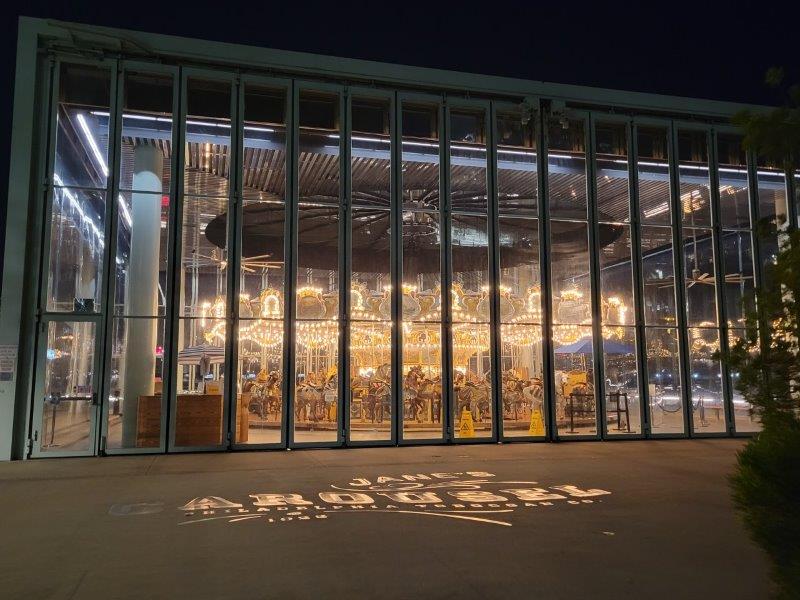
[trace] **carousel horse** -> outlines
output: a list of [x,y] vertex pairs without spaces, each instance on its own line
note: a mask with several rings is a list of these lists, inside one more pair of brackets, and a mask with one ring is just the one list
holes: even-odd
[[269,414],[274,414],[277,420],[280,414],[282,401],[281,396],[280,374],[276,371],[270,372],[268,377],[263,371],[259,373],[255,382],[247,382],[251,385],[245,387],[245,391],[249,391],[251,396],[248,408],[250,412],[258,415],[260,419],[267,419]]
[[422,421],[426,401],[430,401],[432,409],[432,420],[435,422],[439,420],[441,407],[441,382],[439,378],[432,379],[426,376],[420,365],[411,368],[405,376],[403,393],[405,410],[404,420]]
[[474,420],[478,422],[482,421],[490,415],[491,411],[491,387],[489,382],[485,378],[477,383],[469,381],[457,387],[454,385],[455,396],[456,395],[458,415],[460,416],[465,409],[469,410],[472,414]]

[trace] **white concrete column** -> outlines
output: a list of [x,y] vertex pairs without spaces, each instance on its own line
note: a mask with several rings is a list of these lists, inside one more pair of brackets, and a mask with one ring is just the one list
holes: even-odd
[[[126,299],[127,313],[133,315],[157,315],[157,307],[159,272],[159,252],[161,229],[161,206],[163,155],[158,148],[148,145],[138,145],[134,151],[134,164],[133,187],[136,191],[131,196],[130,214],[132,223],[129,261],[126,282]],[[127,341],[124,365],[124,393],[122,447],[134,447],[136,442],[138,402],[140,396],[152,395],[154,391],[155,357],[157,321],[130,319],[127,324]]]

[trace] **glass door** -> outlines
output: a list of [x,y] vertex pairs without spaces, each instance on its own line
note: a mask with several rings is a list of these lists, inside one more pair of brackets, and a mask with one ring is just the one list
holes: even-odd
[[95,319],[63,318],[42,321],[39,331],[39,344],[37,350],[37,362],[40,366],[37,373],[32,438],[32,456],[70,456],[93,455],[96,449],[96,428],[99,405],[97,391],[98,356],[95,352],[98,328]]

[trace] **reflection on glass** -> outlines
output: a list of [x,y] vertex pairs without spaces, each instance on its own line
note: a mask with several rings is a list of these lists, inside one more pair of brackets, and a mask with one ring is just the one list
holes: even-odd
[[[633,325],[634,313],[632,264],[631,258],[632,252],[630,234],[630,227],[626,225],[616,225],[607,229],[612,232],[615,239],[607,241],[600,251],[600,266],[601,312],[603,324],[624,325]],[[601,235],[604,230],[601,225]]]
[[764,160],[760,160],[757,169],[757,179],[759,219],[766,219],[775,224],[779,230],[784,230],[788,225],[788,212],[785,170]]
[[189,77],[187,84],[187,114],[185,124],[186,150],[184,170],[184,193],[190,195],[223,197],[228,195],[230,171],[231,99],[231,83],[223,81],[208,81]]
[[109,172],[108,142],[110,93],[110,73],[108,69],[84,65],[62,63],[60,73],[54,172],[54,185],[59,186],[105,189]]
[[439,439],[443,438],[442,365],[441,286],[441,229],[439,209],[439,165],[438,106],[404,104],[402,110],[402,193],[404,209],[402,227],[402,294],[402,363],[403,383],[402,402],[404,439]]
[[612,223],[625,223],[630,222],[627,144],[627,132],[624,124],[609,124],[601,123],[596,126],[596,176],[598,221]]
[[[761,430],[761,424],[758,414],[752,413],[752,405],[746,401],[742,394],[736,387],[739,380],[739,373],[732,369],[730,373],[733,413],[736,433],[749,432],[757,432]],[[738,340],[746,336],[745,330],[732,328],[728,330],[728,345],[731,349]],[[758,345],[757,341],[752,348],[757,349]]]
[[213,198],[185,197],[183,201],[180,286],[181,316],[220,318],[225,317],[228,254],[227,247],[227,216],[228,198]]
[[239,319],[238,324],[238,371],[235,435],[235,443],[262,444],[279,444],[282,439],[283,393],[283,320],[263,319]]
[[556,392],[556,423],[559,435],[591,435],[596,433],[596,405],[593,378],[593,350],[591,326],[570,326],[558,325],[553,327],[555,368],[554,381]]
[[588,227],[585,222],[552,221],[551,226],[551,242],[553,319],[553,323],[587,324],[591,322],[590,266],[589,253]]
[[633,327],[617,327],[605,326],[603,330],[603,354],[604,366],[607,434],[611,435],[632,434],[640,433],[641,418],[637,375],[635,331]]
[[203,317],[199,318],[181,318],[178,322],[178,346],[173,356],[177,363],[174,445],[178,447],[212,447],[222,444],[224,408],[224,392],[226,369],[226,361],[224,344],[227,333],[225,320],[220,318]]
[[172,136],[173,79],[171,75],[129,72],[125,72],[120,165],[120,177],[119,186],[121,190],[131,190],[164,194],[169,194],[171,173],[170,162],[170,151]]
[[693,431],[699,433],[722,432],[726,431],[726,420],[724,412],[724,400],[722,391],[721,366],[718,359],[713,358],[714,353],[719,350],[719,333],[717,329],[695,328],[690,328],[688,332],[690,365],[692,413],[693,417]]
[[94,382],[95,323],[91,322],[51,322],[47,324],[43,406],[40,439],[40,447],[42,451],[48,452],[89,450],[91,442]]
[[711,230],[695,228],[683,227],[684,245],[684,268],[687,312],[687,322],[689,326],[698,326],[705,327],[717,325],[716,287],[715,278],[713,241]]
[[521,114],[509,113],[499,113],[496,120],[497,134],[497,181],[499,210],[501,214],[505,213],[523,216],[536,216],[538,212],[538,194],[537,161],[535,146],[534,120],[528,117],[527,122]]
[[677,330],[670,328],[660,328],[646,327],[645,331],[647,362],[648,392],[650,405],[650,414],[651,432],[655,434],[681,434],[685,432],[684,426],[683,407],[680,378],[680,364],[678,348]]
[[296,325],[294,419],[294,434],[293,438],[295,442],[337,442],[339,424],[338,350],[339,326],[336,321],[320,320],[297,320]]
[[558,121],[552,120],[549,127],[548,168],[549,196],[548,200],[551,218],[585,220],[587,216],[587,197],[585,167],[585,138],[583,121],[562,119]]
[[169,205],[167,196],[137,192],[121,192],[117,200],[117,227],[115,301],[114,308],[115,314],[129,316],[164,316],[166,307],[168,240]]
[[639,127],[637,136],[638,148],[637,162],[640,217],[641,221],[646,224],[669,225],[671,221],[670,182],[668,156],[668,143],[667,130],[662,128]]
[[678,131],[679,185],[680,202],[683,221],[684,225],[692,227],[702,226],[711,227],[710,185],[708,159],[707,133],[703,131]]
[[752,307],[752,296],[754,289],[754,279],[751,235],[750,231],[722,231],[723,268],[724,272],[724,291],[728,323],[729,327],[743,327],[746,307]]
[[644,302],[645,324],[650,325],[676,325],[675,298],[675,289],[672,234],[671,228],[663,227],[641,226],[642,273],[644,282]]
[[107,416],[107,448],[159,448],[161,439],[162,393],[164,348],[164,319],[146,318],[114,318],[112,325],[112,351],[111,372]]
[[719,172],[720,216],[720,222],[723,227],[730,228],[745,228],[750,227],[749,187],[748,180],[746,154],[743,148],[741,137],[723,134],[719,134],[717,140]]
[[265,318],[276,318],[282,316],[285,273],[284,264],[286,181],[286,128],[285,124],[286,92],[247,83],[245,87],[244,102],[243,146],[244,150],[242,179],[243,195],[242,217],[239,224],[240,256],[240,293],[260,303],[259,310],[240,313],[243,318],[258,316]]
[[[49,264],[47,298],[47,310],[55,312],[95,312],[100,310],[103,279],[102,267],[105,244],[105,192],[55,187],[53,191],[49,247]],[[56,182],[60,181],[56,175]]]

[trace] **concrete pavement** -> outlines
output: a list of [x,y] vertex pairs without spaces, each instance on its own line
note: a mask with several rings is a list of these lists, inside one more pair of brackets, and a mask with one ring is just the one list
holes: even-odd
[[235,453],[41,460],[0,464],[0,554],[0,598],[96,598],[618,598],[766,598],[768,565],[759,550],[749,541],[733,513],[726,481],[741,440],[689,440],[592,443],[522,444]]

